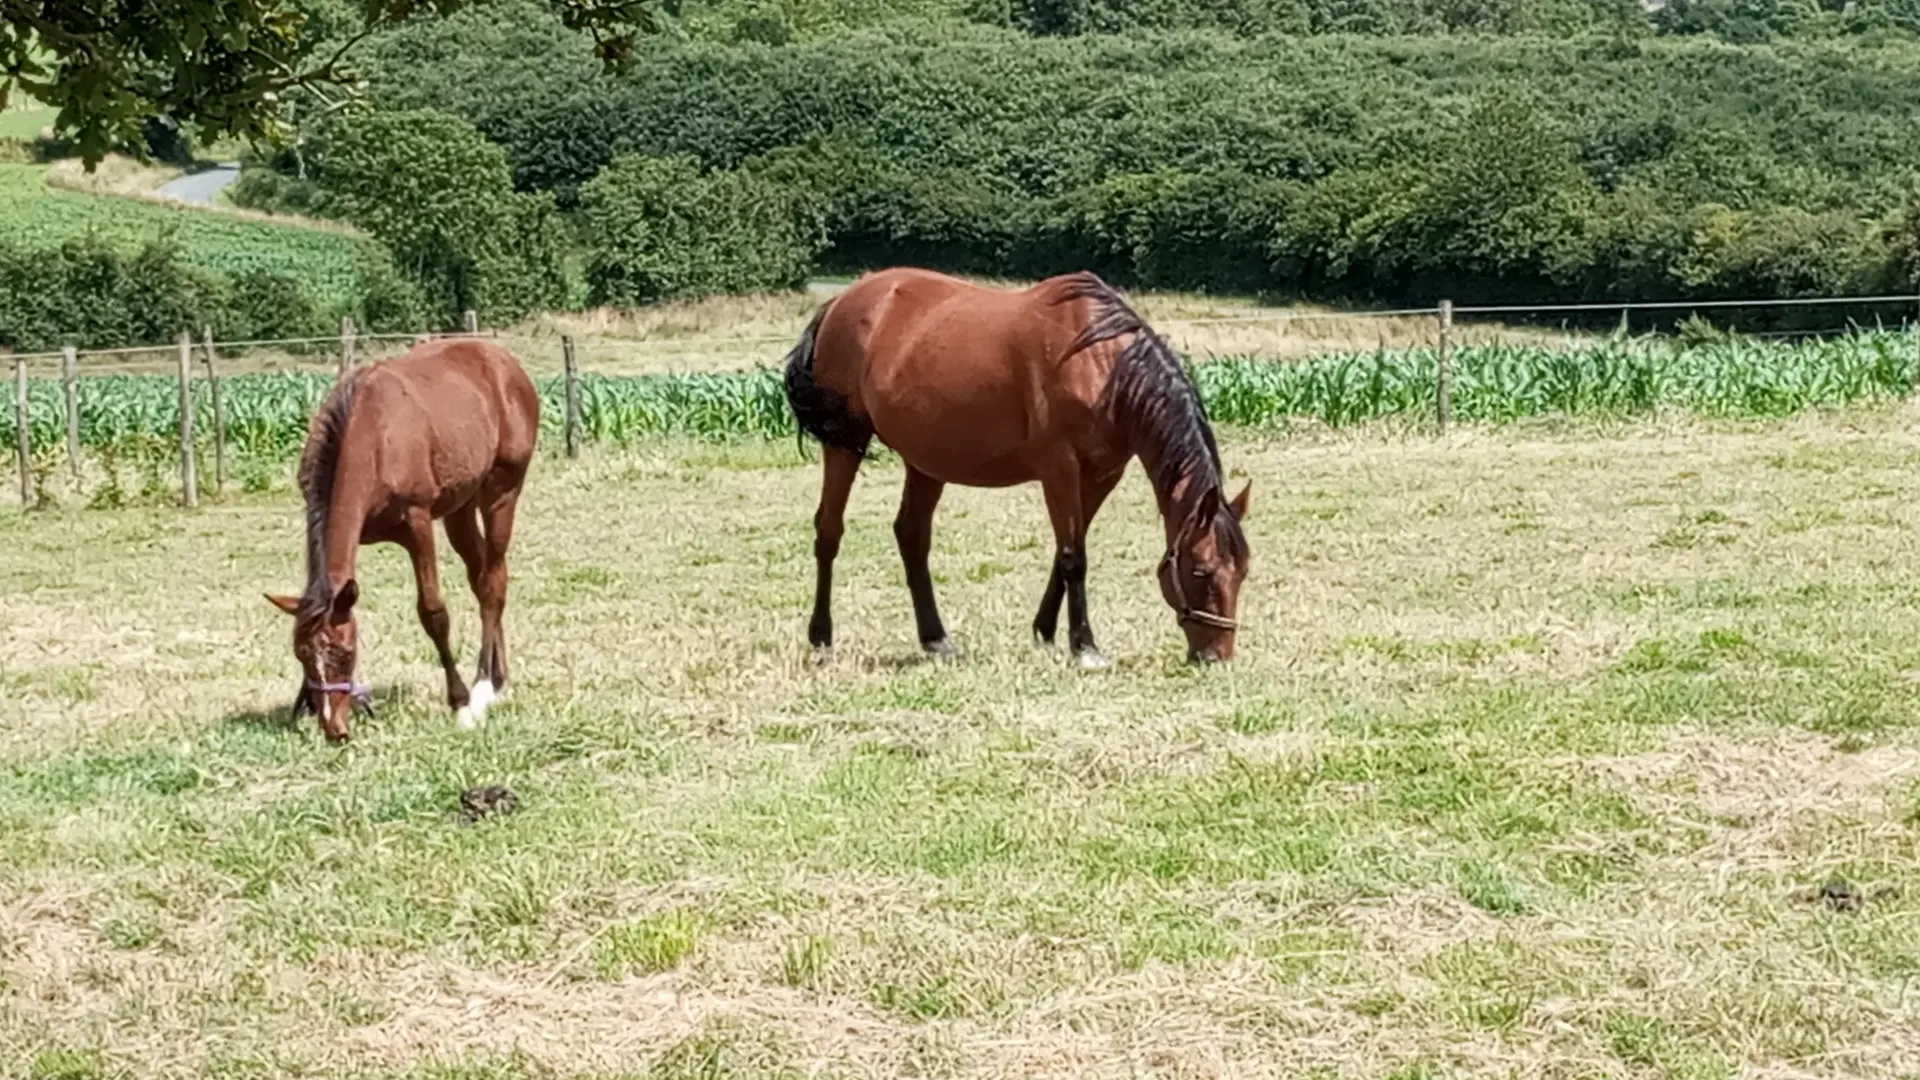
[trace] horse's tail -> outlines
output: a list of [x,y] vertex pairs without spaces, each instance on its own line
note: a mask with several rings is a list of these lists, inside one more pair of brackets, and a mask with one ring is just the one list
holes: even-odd
[[842,449],[864,458],[873,435],[871,423],[851,409],[846,395],[821,385],[815,379],[814,371],[816,343],[821,325],[831,307],[831,302],[819,309],[788,356],[785,371],[785,393],[802,436],[810,436],[825,446]]

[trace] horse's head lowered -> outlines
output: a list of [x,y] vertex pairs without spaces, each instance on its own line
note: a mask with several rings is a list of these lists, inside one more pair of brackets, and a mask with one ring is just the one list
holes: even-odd
[[1248,572],[1249,550],[1240,523],[1247,510],[1250,484],[1228,503],[1217,488],[1203,495],[1183,522],[1156,573],[1164,597],[1177,613],[1189,646],[1189,661],[1207,663],[1234,658],[1238,594]]
[[303,682],[292,708],[296,718],[305,711],[314,713],[327,740],[342,742],[350,737],[350,716],[355,707],[371,712],[371,690],[355,681],[357,654],[357,629],[352,609],[357,599],[357,584],[349,579],[326,603],[308,606],[299,598],[269,595],[268,599],[281,610],[294,617],[293,647],[303,669]]

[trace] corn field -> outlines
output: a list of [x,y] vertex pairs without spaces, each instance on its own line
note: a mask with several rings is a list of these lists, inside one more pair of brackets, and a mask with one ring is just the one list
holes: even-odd
[[[1670,408],[1720,416],[1766,416],[1908,395],[1920,370],[1915,339],[1901,333],[1865,332],[1838,338],[1784,344],[1738,339],[1690,347],[1659,338],[1615,339],[1585,347],[1555,348],[1505,345],[1468,346],[1454,351],[1454,413],[1462,422],[1498,422],[1540,415],[1639,414]],[[1306,420],[1338,426],[1391,417],[1429,418],[1435,406],[1436,356],[1431,348],[1322,356],[1302,363],[1226,357],[1193,366],[1194,378],[1217,424],[1255,428]],[[619,444],[663,436],[718,440],[791,438],[794,432],[778,371],[763,368],[744,372],[581,378],[583,435],[586,441]],[[280,463],[298,456],[310,417],[332,384],[332,375],[317,373],[242,374],[221,380],[230,455],[237,461]],[[124,457],[173,452],[179,421],[177,383],[163,375],[82,376],[77,391],[83,447]],[[30,381],[30,429],[37,457],[60,452],[65,440],[65,407],[57,379]],[[543,443],[552,449],[561,446],[565,388],[560,378],[536,379],[542,402]],[[195,383],[196,428],[206,440],[213,424],[212,386],[202,379]],[[13,411],[0,411],[0,446],[15,443]]]
[[[1865,331],[1842,337],[1786,343],[1739,339],[1689,346],[1664,338],[1617,338],[1586,347],[1557,348],[1493,344],[1454,350],[1452,407],[1457,420],[1497,423],[1532,416],[1600,414],[1634,415],[1670,408],[1717,416],[1767,416],[1909,394],[1920,371],[1920,350],[1911,334]],[[1404,351],[1323,356],[1303,363],[1279,364],[1235,360],[1197,365],[1193,374],[1216,422],[1254,428],[1303,417],[1336,426],[1395,416],[1431,416],[1435,403],[1437,356],[1431,348]]]

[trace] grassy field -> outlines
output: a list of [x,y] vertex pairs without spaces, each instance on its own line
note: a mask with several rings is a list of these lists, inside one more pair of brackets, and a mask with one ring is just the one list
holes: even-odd
[[4,109],[0,109],[0,139],[10,139],[29,142],[39,137],[46,128],[50,127],[57,111],[38,103],[17,100]]
[[[1159,548],[1146,485],[1133,473],[1092,532],[1094,622],[1117,668],[1088,676],[1026,641],[1049,550],[1038,491],[947,493],[933,563],[963,662],[921,663],[888,527],[901,476],[882,463],[858,487],[839,579],[840,660],[816,671],[804,643],[816,470],[787,444],[655,445],[538,464],[521,517],[510,608],[516,695],[479,734],[459,734],[443,710],[402,555],[371,549],[361,567],[366,657],[381,711],[344,750],[280,721],[297,681],[284,621],[259,595],[298,585],[299,509],[287,494],[243,496],[202,510],[0,511],[0,1076],[48,1078],[1019,1077],[1895,1077],[1920,1072],[1920,789],[1918,412],[1894,405],[1766,422],[1558,422],[1464,431],[1444,441],[1374,428],[1223,447],[1232,472],[1255,480],[1242,658],[1224,670],[1190,671],[1150,576]],[[460,789],[508,783],[519,812],[466,827],[454,818]],[[476,638],[470,597],[452,589],[458,640],[468,656]],[[1862,900],[1843,911],[1813,893],[1843,878]]]
[[93,230],[111,242],[132,248],[169,234],[195,265],[229,276],[256,269],[287,274],[307,284],[320,303],[347,296],[354,286],[356,261],[366,241],[337,230],[314,228],[304,224],[275,222],[229,212],[190,208],[174,203],[110,195],[112,178],[126,178],[127,170],[112,170],[105,179],[68,174],[67,184],[94,184],[95,191],[77,191],[48,183],[49,166],[0,164],[0,239],[27,245],[52,245]]

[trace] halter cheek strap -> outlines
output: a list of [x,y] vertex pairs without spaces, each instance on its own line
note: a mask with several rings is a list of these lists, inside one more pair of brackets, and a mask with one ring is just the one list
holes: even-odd
[[[1176,606],[1178,621],[1184,624],[1189,622],[1229,631],[1237,629],[1237,620],[1221,615],[1192,608],[1183,603]],[[1169,551],[1162,561],[1160,572],[1164,574],[1170,570],[1178,571],[1173,552]],[[1178,588],[1169,586],[1169,591],[1177,595]]]

